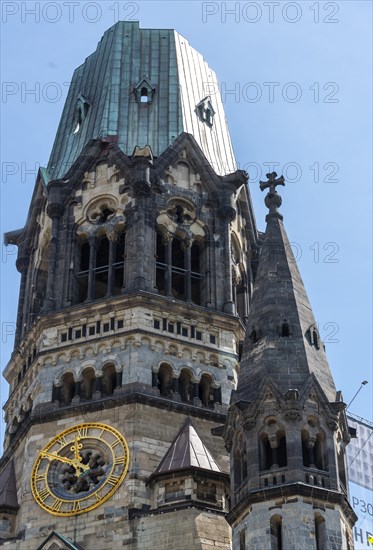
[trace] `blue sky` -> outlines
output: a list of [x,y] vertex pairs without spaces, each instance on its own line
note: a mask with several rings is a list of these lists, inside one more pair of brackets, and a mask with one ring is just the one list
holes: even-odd
[[[258,228],[264,231],[266,211],[257,181],[270,169],[284,174],[288,184],[282,189],[284,222],[324,341],[337,388],[342,390],[345,402],[350,401],[363,380],[369,380],[349,410],[363,417],[372,420],[372,299],[371,295],[372,149],[372,46],[371,41],[372,3],[368,1],[316,2],[117,2],[109,0],[103,2],[2,2],[2,133],[1,232],[22,227],[25,222],[38,166],[47,163],[73,70],[94,50],[104,31],[120,19],[140,20],[140,27],[175,28],[203,55],[218,76],[230,132],[239,167],[248,169],[251,176],[250,186]],[[12,324],[16,319],[19,279],[15,266],[15,250],[2,248],[1,292],[2,330],[1,363],[5,367],[12,350]],[[1,381],[1,403],[7,399],[6,383]]]

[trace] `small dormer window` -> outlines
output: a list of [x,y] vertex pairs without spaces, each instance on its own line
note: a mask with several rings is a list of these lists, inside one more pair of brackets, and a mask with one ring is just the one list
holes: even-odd
[[138,103],[145,104],[150,104],[152,101],[155,92],[155,88],[147,77],[144,75],[143,79],[135,86],[134,91],[135,96]]
[[141,90],[140,102],[143,103],[148,103],[148,91],[146,87],[143,87]]
[[81,129],[84,122],[88,114],[90,106],[90,104],[86,98],[85,99],[83,95],[79,94],[77,105],[75,123],[75,125],[73,133],[74,135],[78,133]]
[[200,101],[196,107],[196,112],[199,119],[210,127],[212,127],[213,123],[213,120],[215,113],[211,103],[211,98],[208,96],[201,101]]

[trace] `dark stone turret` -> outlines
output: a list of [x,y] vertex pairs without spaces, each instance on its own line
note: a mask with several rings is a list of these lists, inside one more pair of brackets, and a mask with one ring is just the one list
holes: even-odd
[[226,445],[231,455],[231,496],[232,508],[227,518],[233,529],[233,550],[244,548],[280,550],[316,549],[335,550],[351,548],[351,528],[356,518],[347,500],[347,485],[344,452],[349,439],[345,413],[345,406],[336,390],[308,299],[278,209],[282,201],[275,187],[284,184],[284,177],[267,173],[268,182],[260,182],[261,189],[270,188],[264,202],[269,210],[249,314],[237,388],[233,394],[224,433]]
[[261,190],[270,187],[265,199],[266,206],[270,209],[266,218],[267,226],[261,251],[248,321],[237,392],[237,399],[253,400],[263,377],[270,377],[284,395],[289,388],[300,388],[311,373],[315,375],[329,401],[335,401],[336,391],[316,322],[282,221],[282,215],[277,211],[282,201],[280,195],[274,190],[277,184],[285,185],[283,177],[276,180],[277,174],[266,174],[270,182],[261,184]]

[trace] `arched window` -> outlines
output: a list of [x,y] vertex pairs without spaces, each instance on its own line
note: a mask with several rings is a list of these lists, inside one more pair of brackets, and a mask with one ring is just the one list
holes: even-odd
[[103,395],[107,396],[112,395],[116,387],[117,383],[117,375],[114,364],[104,365],[103,371],[102,382],[102,391]]
[[124,278],[123,274],[124,270],[125,239],[125,234],[123,231],[118,237],[116,241],[115,250],[115,256],[113,269],[114,273],[114,276],[112,292],[113,295],[120,295],[123,287],[124,287]]
[[203,405],[213,407],[214,403],[214,392],[212,388],[212,380],[210,376],[206,374],[203,374],[199,383],[199,397]]
[[98,243],[96,255],[95,280],[95,286],[94,299],[102,298],[102,297],[106,296],[108,288],[108,281],[109,259],[109,239],[105,236],[100,239]]
[[92,368],[88,368],[83,371],[82,380],[80,390],[81,398],[84,400],[88,400],[92,399],[92,397],[94,390],[94,384],[96,379],[94,369]]
[[310,442],[310,438],[309,434],[306,430],[302,430],[301,434],[302,440],[302,445],[303,465],[306,467],[310,467],[319,469],[324,471],[328,469],[328,461],[327,454],[325,433],[323,432],[318,433],[314,441]]
[[[77,274],[78,288],[77,299],[79,303],[121,294],[124,283],[123,279],[124,269],[125,235],[123,230],[119,235],[115,236],[110,240],[105,234],[94,241],[84,241],[80,243],[79,256],[79,266]],[[112,210],[104,209],[99,213],[103,218],[107,215],[113,216]]]
[[321,516],[322,515],[318,513],[316,514],[315,515],[315,529],[316,549],[319,550],[323,550],[327,548],[328,540],[326,530],[326,526],[325,519]]
[[276,434],[277,446],[272,446],[266,433],[261,433],[259,440],[259,462],[261,471],[270,469],[273,467],[283,467],[287,466],[287,459],[286,438],[284,433],[280,431]]
[[172,396],[172,370],[170,366],[166,364],[162,364],[159,369],[157,376],[157,385],[161,396],[168,397]]
[[141,89],[140,100],[141,103],[148,103],[149,99],[148,95],[148,91],[146,87],[142,87]]
[[186,272],[185,267],[185,254],[182,246],[182,242],[179,238],[175,238],[172,242],[172,295],[177,299],[182,300],[186,300],[185,276]]
[[157,233],[156,248],[156,286],[160,295],[166,295],[166,277],[168,276],[166,258],[165,254],[166,250],[166,245],[164,244],[162,235],[159,233]]
[[267,434],[263,434],[260,438],[259,445],[259,462],[261,471],[270,469],[273,463],[272,458],[272,450]]
[[69,405],[71,402],[74,395],[75,381],[72,373],[65,373],[62,379],[61,394],[61,403],[65,405]]
[[240,532],[240,550],[246,550],[246,533],[245,529],[242,529]]
[[79,287],[78,294],[78,298],[79,304],[83,302],[87,299],[89,271],[89,267],[90,247],[88,242],[84,241],[81,245],[80,252],[80,262],[78,276],[78,283]]
[[201,272],[201,254],[200,247],[198,243],[194,242],[191,248],[191,299],[195,304],[200,305],[201,303],[201,283],[202,279]]
[[345,458],[344,453],[342,449],[340,449],[337,453],[337,457],[338,469],[340,484],[342,485],[342,489],[345,493],[347,489],[346,479],[345,460]]
[[[165,241],[163,236],[157,233],[156,256],[156,283],[159,294],[163,295],[172,296],[179,300],[188,301],[192,301],[197,304],[201,304],[201,286],[203,278],[201,274],[201,250],[200,246],[197,242],[193,242],[191,246],[178,237]],[[178,217],[178,211],[176,206],[174,215]]]
[[282,324],[281,331],[281,336],[284,337],[289,337],[290,335],[289,323],[285,322]]
[[179,391],[182,400],[187,402],[191,401],[192,397],[192,381],[190,372],[186,369],[182,369],[180,374],[179,381]]
[[271,546],[271,550],[283,550],[282,524],[282,519],[280,515],[275,515],[270,518],[270,528]]
[[248,474],[247,469],[247,462],[246,441],[244,435],[240,434],[237,439],[236,446],[234,453],[233,471],[234,481],[234,485],[235,489],[239,488],[247,479]]
[[251,344],[253,344],[257,343],[259,339],[258,332],[255,328],[252,328],[249,334],[249,340]]
[[319,350],[319,340],[317,331],[314,329],[312,332],[312,340],[313,344],[317,350],[318,348]]

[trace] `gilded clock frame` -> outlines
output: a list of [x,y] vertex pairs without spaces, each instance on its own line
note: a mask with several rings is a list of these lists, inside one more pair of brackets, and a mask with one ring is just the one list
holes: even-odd
[[[50,514],[62,517],[68,517],[86,513],[96,508],[112,497],[123,481],[127,473],[129,465],[129,450],[127,442],[121,433],[111,426],[101,423],[92,422],[78,424],[67,429],[58,434],[41,449],[33,466],[31,477],[31,492],[38,505]],[[60,444],[59,451],[63,451],[75,441],[68,438],[72,434],[76,434],[81,442],[85,439],[96,440],[110,449],[112,456],[112,463],[110,471],[106,475],[104,481],[97,490],[91,492],[85,496],[67,499],[57,496],[48,485],[48,473],[52,461],[44,456],[43,453],[47,454],[56,444]],[[104,434],[114,436],[114,442],[110,443],[103,438]],[[44,460],[48,462],[44,473],[38,472]],[[100,494],[106,485],[112,485],[108,492]],[[71,504],[71,510],[60,510],[67,503]],[[114,470],[121,465],[120,475],[113,475]],[[82,509],[82,502],[95,500],[96,500]],[[98,430],[100,435],[89,435],[90,430]],[[50,498],[55,500],[51,503],[45,503]]]

